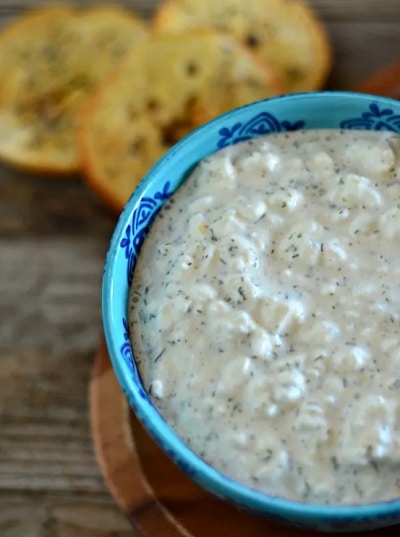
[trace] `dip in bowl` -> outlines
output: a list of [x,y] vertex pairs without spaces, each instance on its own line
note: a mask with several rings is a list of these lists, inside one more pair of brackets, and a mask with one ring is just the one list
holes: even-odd
[[[396,498],[396,470],[400,479],[400,465],[396,461],[399,398],[396,385],[396,306],[386,305],[393,297],[396,279],[388,280],[396,259],[390,259],[390,245],[398,230],[396,164],[397,139],[394,133],[400,130],[400,105],[394,101],[371,96],[346,93],[309,93],[281,97],[252,104],[225,114],[198,129],[177,144],[148,172],[126,205],[113,236],[107,258],[103,283],[103,316],[108,349],[117,375],[128,401],[150,434],[188,476],[212,493],[245,508],[291,524],[325,530],[347,531],[377,528],[400,522],[400,499]],[[202,190],[200,197],[171,203],[171,196],[191,173],[199,161],[225,147],[217,169],[213,159],[206,159],[210,194]],[[200,257],[205,268],[192,296],[184,289],[174,295],[160,284],[171,276],[168,287],[183,283],[197,254],[189,249],[195,243],[196,233],[211,238]],[[390,360],[385,387],[372,394],[368,378],[381,372],[373,354],[363,343],[371,340]],[[243,188],[237,209],[229,208],[237,189],[228,182],[240,172],[246,188],[246,168],[252,176],[258,167],[262,186],[265,171],[265,192]],[[372,306],[363,335],[359,337],[360,318],[351,332],[352,305],[357,318],[357,300],[365,295]],[[213,363],[212,385],[202,386],[203,399],[190,401],[207,360]],[[227,271],[214,287],[207,285],[208,263],[235,266],[234,273]],[[300,300],[304,284],[292,270],[305,263],[298,273],[319,292],[316,304]],[[389,497],[366,493],[365,489],[378,480],[391,479]],[[187,335],[208,324],[215,325],[215,346],[206,340],[210,332],[201,331],[193,345]],[[228,189],[219,193],[220,205],[213,208],[214,187],[219,186],[221,165]],[[265,285],[256,281],[272,267],[269,300],[264,301]],[[330,417],[344,414],[350,416],[335,440],[337,425]],[[219,438],[204,425],[212,423],[220,408]],[[368,278],[376,273],[380,276],[370,284],[379,288],[376,309]],[[251,283],[261,294],[246,310]],[[201,215],[220,206],[221,212],[211,223]],[[177,401],[176,420],[163,403],[173,399]],[[174,322],[174,339],[163,345],[162,338]],[[204,301],[214,312],[214,323],[203,315]],[[170,251],[170,243],[180,244],[177,229],[181,231],[183,251]],[[241,160],[230,146],[245,141]],[[320,312],[328,307],[340,310],[326,320]],[[254,468],[253,450],[263,454],[259,467]],[[225,429],[227,415],[244,414]],[[208,398],[209,418],[198,410]],[[379,192],[377,180],[382,176],[386,182],[383,195]],[[174,345],[185,339],[187,347],[174,353]],[[153,230],[163,221],[167,223],[160,237]],[[204,339],[203,360],[191,360],[190,351],[200,356]],[[222,374],[218,374],[219,353],[224,354]],[[371,236],[369,254],[376,266],[363,254]],[[280,437],[279,421],[285,425],[285,438]],[[297,151],[285,152],[285,139]],[[192,389],[187,390],[189,376],[196,377]],[[246,459],[241,450],[252,460],[246,476]],[[379,252],[380,233],[387,248]],[[267,263],[259,265],[258,255],[261,251]],[[328,485],[341,480],[333,494]],[[141,283],[134,270],[138,267],[138,275],[148,273]],[[186,221],[180,215],[187,210],[192,212]],[[338,222],[338,232],[329,230],[332,223]],[[146,359],[156,365],[148,373]],[[355,472],[347,486],[346,472]],[[247,427],[247,421],[257,423],[253,431]],[[238,382],[245,386],[237,399]],[[151,232],[142,251],[142,244],[151,226]],[[184,385],[174,381],[185,374]],[[182,189],[199,178],[198,172]],[[384,320],[391,330],[380,329]],[[363,235],[364,250],[357,247]],[[280,478],[289,480],[285,490]],[[170,378],[160,376],[162,367]],[[253,223],[263,232],[253,232]],[[257,313],[253,305],[265,308]],[[164,322],[152,322],[160,315]],[[254,241],[261,246],[254,252]],[[170,255],[167,265],[160,263]],[[190,361],[194,371],[186,370]],[[338,142],[341,156],[336,157]],[[151,225],[164,204],[155,224]]]

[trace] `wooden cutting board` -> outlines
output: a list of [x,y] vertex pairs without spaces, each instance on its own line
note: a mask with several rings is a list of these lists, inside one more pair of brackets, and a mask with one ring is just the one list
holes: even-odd
[[[90,384],[90,405],[92,432],[95,449],[100,467],[111,493],[136,530],[137,535],[141,537],[298,537],[316,537],[320,533],[283,527],[261,518],[238,510],[208,494],[194,484],[175,466],[146,433],[132,413],[114,375],[104,341],[102,341],[96,359]],[[378,73],[355,87],[357,91],[400,98],[400,61]],[[400,526],[372,532],[366,532],[358,535],[380,537],[399,537]]]
[[400,61],[386,67],[374,74],[366,80],[355,86],[354,90],[357,91],[399,99],[400,97]]

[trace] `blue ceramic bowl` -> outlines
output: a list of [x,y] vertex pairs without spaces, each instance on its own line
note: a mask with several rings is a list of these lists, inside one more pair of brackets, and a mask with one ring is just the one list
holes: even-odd
[[400,523],[400,499],[360,506],[326,506],[306,504],[266,495],[233,481],[212,468],[186,446],[156,410],[142,385],[131,348],[127,316],[128,293],[133,270],[146,232],[158,210],[181,183],[199,160],[225,146],[263,135],[305,128],[341,128],[400,131],[400,102],[368,95],[340,92],[325,92],[289,95],[253,103],[227,113],[198,128],[169,150],[151,169],[133,193],[121,215],[112,238],[106,262],[103,283],[103,317],[107,345],[114,369],[129,403],[144,426],[160,446],[190,478],[215,495],[237,505],[292,525],[330,531],[354,531],[382,527]]

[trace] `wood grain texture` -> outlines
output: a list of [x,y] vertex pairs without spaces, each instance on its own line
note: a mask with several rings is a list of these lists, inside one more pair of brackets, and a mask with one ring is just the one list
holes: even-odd
[[[132,529],[108,492],[98,467],[92,447],[87,400],[87,387],[100,332],[100,285],[104,256],[115,221],[78,179],[59,181],[21,173],[0,165],[0,537],[122,537],[140,534]],[[335,49],[335,64],[329,83],[331,88],[349,88],[374,71],[400,58],[400,41],[397,36],[400,25],[400,1],[394,0],[310,0],[327,25]],[[29,7],[49,4],[44,0],[1,0],[0,5],[0,28]],[[149,17],[160,0],[123,0],[122,3]],[[197,514],[189,509],[187,501],[178,494],[171,501],[180,507],[191,524],[198,524]],[[97,0],[74,0],[74,4],[96,4]],[[143,524],[150,513],[144,509],[141,516]],[[151,449],[144,441],[142,448],[144,453]],[[148,467],[149,479],[156,479]]]
[[31,239],[35,236],[40,238],[65,236],[67,237],[94,238],[102,241],[111,235],[115,220],[93,196],[77,177],[70,180],[55,180],[16,171],[0,164],[0,239],[16,237],[21,238],[27,237]]

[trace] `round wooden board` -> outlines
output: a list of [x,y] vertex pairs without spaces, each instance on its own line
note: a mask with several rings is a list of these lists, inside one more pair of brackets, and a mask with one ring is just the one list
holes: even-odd
[[[132,413],[114,375],[104,342],[103,341],[97,354],[90,385],[90,408],[92,431],[95,449],[100,467],[111,493],[136,530],[137,537],[309,537],[316,537],[324,534],[305,530],[298,530],[277,525],[267,520],[239,510],[226,504],[203,491],[189,480],[185,476],[158,447],[144,430]],[[399,537],[400,527],[396,526],[371,533],[365,531],[364,536],[385,537]]]
[[355,91],[388,97],[396,99],[400,99],[400,60],[392,64],[385,66],[380,70],[370,76],[370,77],[354,87]]

